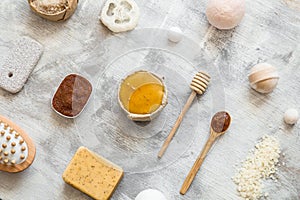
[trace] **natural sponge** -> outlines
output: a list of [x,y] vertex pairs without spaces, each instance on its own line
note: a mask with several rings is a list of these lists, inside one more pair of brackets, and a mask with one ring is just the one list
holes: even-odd
[[128,31],[134,29],[137,25],[139,20],[140,14],[139,8],[135,1],[133,0],[107,0],[101,12],[101,18],[100,18],[102,22],[107,28],[116,33]]
[[206,15],[209,22],[212,25],[219,29],[231,29],[238,25],[242,19],[245,13],[245,0],[209,0],[207,6],[206,11]]
[[69,184],[93,198],[99,200],[109,200],[117,186],[123,176],[123,170],[119,167],[102,157],[92,152],[84,147],[80,147],[72,159],[70,163],[63,174],[63,178],[65,182]]

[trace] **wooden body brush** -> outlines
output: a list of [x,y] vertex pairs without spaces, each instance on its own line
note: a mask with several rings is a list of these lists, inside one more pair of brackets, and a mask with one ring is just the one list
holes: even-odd
[[210,81],[210,76],[206,73],[202,72],[198,72],[194,77],[190,85],[190,87],[192,90],[192,92],[189,97],[183,109],[178,117],[176,122],[164,143],[161,149],[158,154],[158,157],[161,158],[166,150],[171,141],[175,134],[185,114],[188,110],[197,94],[202,95],[206,90]]
[[32,141],[28,135],[20,128],[16,124],[2,116],[0,116],[0,171],[13,172],[13,173],[22,171],[29,167],[32,163],[34,159],[35,155],[35,147]]

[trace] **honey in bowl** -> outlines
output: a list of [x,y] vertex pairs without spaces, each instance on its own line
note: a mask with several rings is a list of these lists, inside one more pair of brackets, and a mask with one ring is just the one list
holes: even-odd
[[152,73],[145,71],[138,71],[126,77],[122,82],[120,86],[119,93],[119,101],[121,106],[127,113],[129,118],[135,121],[149,121],[158,115],[159,113],[167,103],[167,92],[163,80],[156,75]]
[[153,112],[158,109],[162,102],[163,97],[164,93],[164,88],[162,85],[154,83],[150,83],[141,86],[134,91],[131,96],[129,100],[129,112],[137,114],[148,114]]

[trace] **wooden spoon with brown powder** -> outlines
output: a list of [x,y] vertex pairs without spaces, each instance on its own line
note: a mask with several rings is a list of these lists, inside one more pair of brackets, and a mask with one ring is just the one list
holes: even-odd
[[231,122],[231,118],[229,114],[229,113],[222,111],[216,113],[213,117],[211,121],[210,136],[205,145],[201,153],[198,157],[189,173],[184,182],[180,191],[180,193],[184,195],[186,193],[190,186],[193,180],[200,168],[205,158],[211,147],[215,141],[218,137],[225,133],[225,132],[229,127]]

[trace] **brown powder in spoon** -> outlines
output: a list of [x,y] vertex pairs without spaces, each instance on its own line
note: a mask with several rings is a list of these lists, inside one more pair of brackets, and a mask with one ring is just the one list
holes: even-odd
[[228,113],[224,111],[223,111],[216,113],[213,118],[211,122],[211,126],[214,131],[218,133],[222,132],[228,129],[228,128],[230,124],[231,119]]

